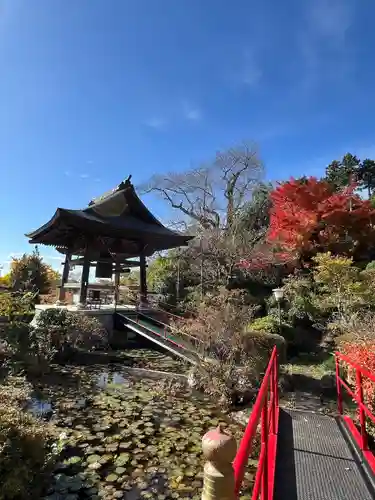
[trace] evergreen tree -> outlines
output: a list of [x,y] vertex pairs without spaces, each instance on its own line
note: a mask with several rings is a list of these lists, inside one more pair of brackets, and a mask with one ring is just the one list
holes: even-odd
[[326,169],[326,174],[325,179],[337,192],[347,187],[352,183],[358,180],[358,177],[360,165],[360,159],[350,153],[346,153],[340,161],[335,160],[328,165]]
[[363,188],[367,189],[368,197],[371,198],[374,193],[375,189],[375,161],[370,159],[365,159],[360,166],[358,172],[358,180]]
[[50,274],[49,266],[44,263],[42,257],[40,256],[37,246],[31,255],[25,254],[20,258],[12,258],[10,277],[11,277],[12,289],[15,291],[35,291],[40,294],[44,294],[48,293],[51,287]]

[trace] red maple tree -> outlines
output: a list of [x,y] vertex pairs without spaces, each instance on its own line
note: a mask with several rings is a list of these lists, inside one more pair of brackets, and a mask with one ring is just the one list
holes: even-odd
[[279,246],[285,250],[296,252],[302,260],[311,258],[314,254],[320,251],[331,251],[336,254],[350,255],[361,260],[369,249],[369,244],[375,242],[375,211],[368,200],[363,200],[359,195],[355,193],[356,185],[352,185],[340,192],[335,192],[327,182],[310,177],[299,179],[292,179],[279,185],[271,194],[272,205],[268,235],[268,241]]

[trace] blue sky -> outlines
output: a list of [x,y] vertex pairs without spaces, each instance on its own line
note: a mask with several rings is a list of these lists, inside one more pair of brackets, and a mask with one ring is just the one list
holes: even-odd
[[[1,221],[0,264],[6,264],[10,256],[31,249],[24,234],[38,227],[52,216],[56,207],[81,208],[93,197],[113,187],[131,173],[136,185],[157,172],[183,169],[211,158],[217,150],[248,139],[258,142],[269,179],[275,179],[304,174],[321,174],[326,164],[348,151],[375,158],[374,118],[375,114],[375,95],[374,91],[375,3],[370,0],[263,0],[116,0],[0,0],[0,156],[1,188],[0,205]],[[166,207],[156,200],[146,200],[160,218],[166,217]],[[52,250],[40,248],[47,260],[55,266],[59,263]]]

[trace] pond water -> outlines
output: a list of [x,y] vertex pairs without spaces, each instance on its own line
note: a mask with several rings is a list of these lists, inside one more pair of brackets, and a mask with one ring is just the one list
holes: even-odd
[[[58,428],[63,444],[60,460],[46,496],[49,500],[118,499],[135,500],[139,498],[163,500],[190,498],[200,499],[202,490],[203,460],[200,441],[205,432],[220,423],[230,431],[239,442],[244,428],[219,412],[211,400],[193,393],[180,382],[168,380],[155,380],[131,376],[117,366],[113,370],[94,367],[72,367],[56,368],[54,375],[39,384],[39,398],[35,400],[32,410],[41,416],[47,414]],[[244,493],[250,493],[254,469],[248,468]]]
[[150,350],[142,349],[126,350],[125,352],[126,356],[134,359],[137,367],[168,372],[180,373],[181,374],[186,373],[191,368],[190,364],[177,358],[173,358],[162,353]]

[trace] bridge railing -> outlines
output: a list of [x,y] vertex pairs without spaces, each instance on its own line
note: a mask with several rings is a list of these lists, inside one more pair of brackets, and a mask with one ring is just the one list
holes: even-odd
[[[363,379],[367,378],[371,385],[373,384],[375,394],[375,375],[351,360],[350,358],[341,353],[335,352],[336,372],[336,380],[338,411],[342,416],[348,428],[372,470],[375,474],[375,458],[368,445],[368,439],[367,424],[369,418],[375,426],[375,416],[366,404],[364,396]],[[343,389],[344,389],[356,404],[358,409],[359,419],[359,430],[353,419],[348,415],[344,415],[343,408]],[[346,380],[341,376],[343,367],[346,369],[347,375]],[[354,391],[349,385],[349,378],[351,380]]]
[[[135,316],[130,316],[117,313],[121,316],[125,316],[128,323],[135,325],[149,332],[154,336],[158,337],[163,341],[185,352],[194,357],[197,362],[200,356],[189,338],[187,341],[184,337],[183,333],[175,329],[172,330],[170,326],[164,323],[159,320],[137,310]],[[190,337],[196,339],[194,337]]]
[[236,443],[233,437],[227,434],[219,428],[208,432],[203,438],[202,442],[204,455],[208,461],[205,466],[202,500],[226,500],[230,498],[238,498],[250,457],[254,449],[255,440],[260,424],[260,449],[257,469],[251,500],[273,500],[276,460],[278,427],[279,417],[278,380],[278,366],[277,351],[276,346],[273,351],[242,439],[236,454]]
[[278,384],[278,371],[277,348],[274,347],[270,360],[261,385],[246,428],[233,464],[235,476],[235,495],[238,497],[248,461],[251,453],[259,423],[261,427],[261,444],[258,464],[252,496],[252,500],[257,500],[260,494],[261,500],[271,500],[273,496],[275,468],[276,462],[277,440],[279,413]]

